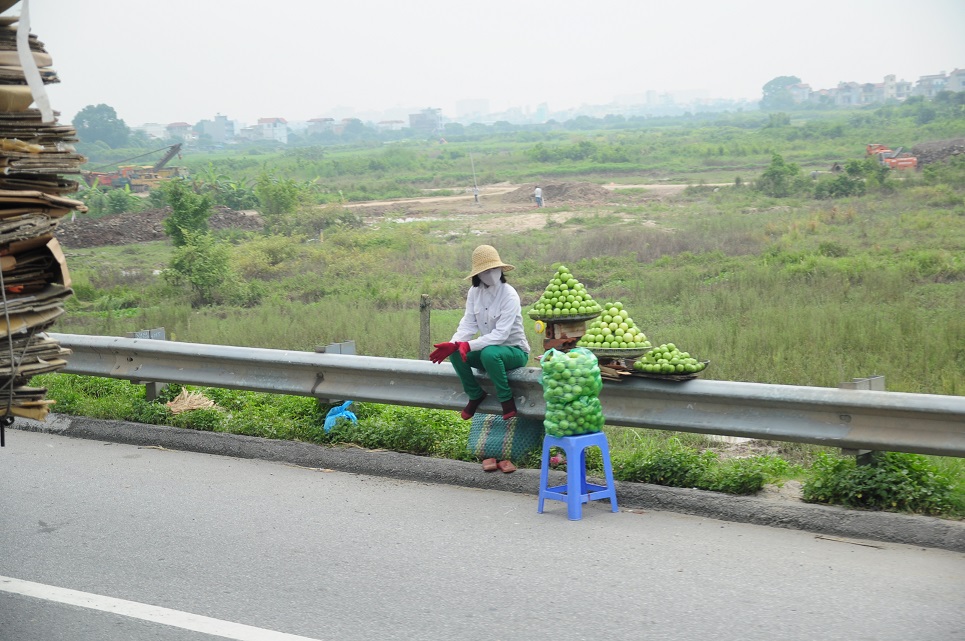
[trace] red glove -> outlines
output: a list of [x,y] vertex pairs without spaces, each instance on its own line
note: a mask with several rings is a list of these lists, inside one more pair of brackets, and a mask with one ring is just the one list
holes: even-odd
[[467,355],[471,350],[470,346],[468,342],[456,342],[455,344],[464,363],[467,361]]
[[440,363],[454,353],[455,353],[458,348],[456,343],[449,342],[445,342],[433,345],[437,348],[430,355],[430,360],[434,363]]

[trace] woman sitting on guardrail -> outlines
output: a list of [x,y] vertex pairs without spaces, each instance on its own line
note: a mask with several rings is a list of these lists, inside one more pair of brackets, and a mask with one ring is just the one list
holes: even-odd
[[501,405],[504,420],[516,416],[517,408],[507,378],[507,372],[526,365],[529,358],[530,347],[525,336],[520,298],[515,289],[506,282],[505,273],[516,269],[501,260],[495,248],[489,245],[479,245],[472,254],[472,270],[467,278],[473,281],[467,297],[465,313],[450,341],[434,345],[436,349],[429,355],[432,362],[439,363],[448,358],[459,377],[469,402],[460,414],[464,420],[470,420],[487,395],[476,379],[472,368],[485,371],[492,382]]

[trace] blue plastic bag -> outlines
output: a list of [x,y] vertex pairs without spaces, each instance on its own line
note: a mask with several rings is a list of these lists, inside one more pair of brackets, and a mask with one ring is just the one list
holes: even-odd
[[346,409],[354,402],[350,400],[344,402],[341,406],[334,407],[327,413],[324,425],[324,432],[329,432],[339,418],[345,418],[357,424],[357,419],[353,412]]

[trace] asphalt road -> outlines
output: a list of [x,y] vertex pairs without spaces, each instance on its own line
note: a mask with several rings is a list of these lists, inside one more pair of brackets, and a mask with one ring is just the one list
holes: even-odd
[[[534,495],[296,466],[286,462],[238,458],[11,430],[0,456],[0,641],[250,639],[379,639],[541,639],[940,640],[965,639],[965,555],[947,550],[854,539],[643,509],[610,512],[606,504],[590,504],[581,521],[568,521],[563,503],[551,502],[539,516]],[[489,476],[491,483],[508,482],[519,474]]]

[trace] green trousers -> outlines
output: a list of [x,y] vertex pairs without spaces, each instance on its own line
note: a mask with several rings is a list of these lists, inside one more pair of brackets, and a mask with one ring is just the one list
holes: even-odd
[[477,381],[473,372],[473,368],[485,371],[495,387],[499,402],[511,400],[514,396],[507,379],[507,371],[525,366],[529,358],[528,353],[517,347],[496,345],[486,347],[478,351],[470,351],[464,363],[458,350],[449,358],[462,384],[464,391],[470,399],[477,399],[483,396],[484,392]]

